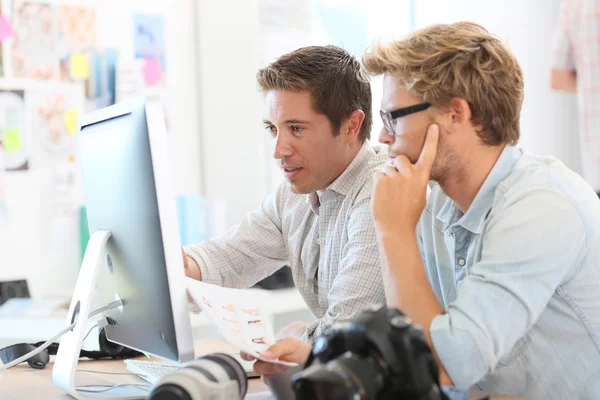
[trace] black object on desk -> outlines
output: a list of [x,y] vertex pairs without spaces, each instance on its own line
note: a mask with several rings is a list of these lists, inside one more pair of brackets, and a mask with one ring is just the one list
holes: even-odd
[[0,305],[1,305],[11,298],[29,298],[30,294],[28,288],[26,280],[18,280],[16,281],[12,281],[0,282]]

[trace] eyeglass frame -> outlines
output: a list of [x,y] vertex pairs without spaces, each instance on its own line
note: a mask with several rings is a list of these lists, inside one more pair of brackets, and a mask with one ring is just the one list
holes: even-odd
[[429,108],[433,104],[425,102],[414,105],[398,109],[391,111],[380,110],[380,115],[386,130],[393,137],[395,134],[392,123],[393,120],[418,112],[423,111]]

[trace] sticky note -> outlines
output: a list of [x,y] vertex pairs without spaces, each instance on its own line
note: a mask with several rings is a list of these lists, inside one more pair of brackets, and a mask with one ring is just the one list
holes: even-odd
[[9,153],[14,152],[18,152],[22,150],[23,146],[21,138],[21,134],[19,128],[8,128],[3,130],[3,136],[4,148],[5,152]]
[[90,71],[89,61],[87,55],[81,53],[77,53],[70,56],[70,69],[71,77],[79,79],[88,80]]
[[64,113],[64,121],[67,131],[70,135],[77,133],[78,129],[78,111],[75,109],[70,109]]
[[144,64],[142,69],[145,83],[150,86],[158,84],[162,80],[163,76],[163,72],[160,64],[157,60],[151,59],[147,59]]
[[15,35],[15,32],[11,22],[8,19],[5,15],[1,14],[0,15],[0,42],[5,40],[6,39]]

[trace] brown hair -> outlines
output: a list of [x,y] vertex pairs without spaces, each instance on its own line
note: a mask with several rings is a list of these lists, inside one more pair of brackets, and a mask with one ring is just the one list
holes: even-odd
[[437,24],[416,31],[402,40],[395,41],[387,45],[376,43],[363,56],[363,73],[369,75],[390,74],[398,77],[404,82],[406,90],[412,95],[436,106],[445,106],[455,97],[465,99],[470,106],[473,125],[479,128],[478,133],[483,142],[489,145],[514,144],[518,142],[520,134],[519,122],[524,88],[522,71],[514,55],[504,43],[478,24],[469,22],[460,22],[452,24]]
[[370,84],[361,77],[359,61],[343,49],[336,46],[308,46],[282,56],[265,68],[258,71],[257,76],[258,85],[261,91],[278,90],[284,90],[297,92],[308,91],[312,101],[312,105],[316,112],[321,113],[327,116],[333,128],[334,136],[338,135],[343,120],[356,110],[362,110],[365,115],[359,134],[361,141],[369,140],[372,124],[372,98]]

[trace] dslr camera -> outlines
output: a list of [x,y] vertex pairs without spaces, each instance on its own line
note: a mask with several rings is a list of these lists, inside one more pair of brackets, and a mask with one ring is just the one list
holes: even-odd
[[352,320],[336,323],[317,339],[304,369],[292,376],[292,388],[297,399],[331,400],[338,399],[370,399],[447,400],[439,385],[439,373],[436,361],[426,341],[423,331],[399,310],[378,306],[361,313]]

